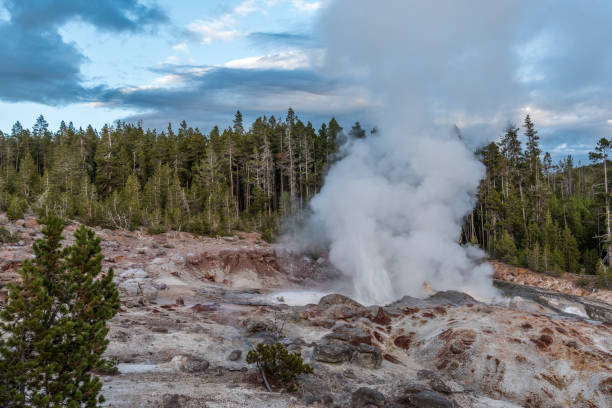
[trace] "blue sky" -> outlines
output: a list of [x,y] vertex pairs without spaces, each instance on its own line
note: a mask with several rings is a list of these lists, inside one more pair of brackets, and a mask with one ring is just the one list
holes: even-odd
[[[171,1],[139,1],[125,0],[93,2],[74,0],[30,0],[26,1],[0,0],[0,31],[7,33],[10,44],[0,45],[0,56],[9,56],[6,69],[0,68],[0,79],[10,86],[0,93],[0,129],[8,131],[16,119],[28,127],[41,112],[54,129],[61,120],[72,120],[77,127],[89,124],[99,127],[118,118],[143,119],[146,125],[164,127],[171,121],[176,123],[184,119],[204,127],[229,121],[234,111],[241,108],[249,116],[284,112],[293,102],[308,107],[307,97],[315,97],[325,83],[312,70],[322,55],[313,34],[314,19],[323,2],[310,0]],[[204,77],[210,77],[204,89],[182,92]],[[305,112],[314,118],[323,116],[323,112]],[[46,20],[46,27],[40,27],[37,22]],[[58,13],[49,15],[49,10],[56,8]],[[309,86],[316,91],[307,96]]]
[[[184,119],[207,132],[213,124],[228,125],[235,111],[240,108],[248,121],[262,114],[283,114],[290,105],[304,120],[312,120],[315,126],[335,115],[346,127],[356,119],[372,125],[369,113],[378,106],[372,90],[360,83],[360,75],[350,71],[330,74],[325,33],[335,23],[322,18],[331,0],[237,0],[233,1],[107,0],[0,0],[0,131],[9,132],[16,119],[29,128],[41,113],[55,130],[61,120],[72,121],[78,127],[90,124],[98,128],[117,119],[142,120],[145,126],[161,128]],[[487,130],[493,139],[507,120],[519,122],[526,113],[531,113],[540,131],[543,147],[558,159],[570,153],[583,161],[598,137],[612,137],[612,48],[612,7],[605,1],[576,2],[543,0],[535,4],[523,4],[528,13],[516,16],[515,37],[504,45],[517,61],[514,73],[523,93],[513,103],[510,115],[489,118],[476,111],[466,115],[448,115],[463,127],[495,124]],[[436,21],[423,22],[424,30],[446,30]],[[484,83],[486,97],[495,99],[495,83]],[[368,31],[371,27],[352,27],[348,24],[337,29]],[[514,8],[522,7],[520,2],[496,2],[508,4]],[[359,7],[360,2],[343,2],[348,7]],[[472,24],[467,21],[463,30],[468,31]]]

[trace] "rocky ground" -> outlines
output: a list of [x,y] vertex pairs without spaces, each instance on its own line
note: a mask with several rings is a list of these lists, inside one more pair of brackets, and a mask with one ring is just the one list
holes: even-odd
[[[585,293],[568,278],[552,278],[499,264],[495,265],[497,283],[507,297],[489,305],[458,292],[438,292],[426,300],[407,297],[388,305],[365,306],[337,293],[343,287],[338,275],[324,258],[311,259],[260,241],[257,234],[240,234],[231,237],[203,238],[184,233],[148,234],[96,229],[103,240],[104,266],[114,268],[122,302],[121,310],[110,323],[108,356],[118,362],[119,374],[102,376],[108,407],[459,407],[612,407],[612,297],[610,292]],[[258,371],[244,361],[246,354],[256,343],[281,341],[289,350],[299,352],[315,373],[300,376],[296,393],[268,392]],[[16,272],[22,260],[31,255],[30,242],[41,234],[33,217],[15,223],[1,222],[19,237],[20,243],[0,246],[0,286],[17,277]],[[77,225],[72,223],[64,233],[69,242]],[[0,303],[4,292],[0,287]]]
[[519,284],[548,289],[567,294],[597,299],[612,305],[612,291],[589,287],[583,287],[579,286],[578,282],[580,275],[566,273],[557,277],[535,272],[528,269],[513,266],[495,261],[490,262],[495,270],[494,279],[517,283]]

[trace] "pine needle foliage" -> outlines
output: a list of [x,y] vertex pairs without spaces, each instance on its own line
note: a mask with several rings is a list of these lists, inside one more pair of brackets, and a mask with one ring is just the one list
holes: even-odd
[[17,234],[12,233],[3,226],[0,226],[0,244],[9,243],[14,243],[19,241],[19,238]]
[[268,379],[281,385],[286,387],[287,392],[295,390],[294,382],[299,374],[308,374],[313,372],[312,368],[307,364],[304,363],[302,358],[299,353],[289,353],[287,349],[280,343],[271,344],[259,343],[256,347],[248,352],[246,360],[248,364],[256,364],[264,373]]
[[103,384],[91,371],[108,369],[111,363],[102,357],[108,343],[106,322],[114,316],[120,307],[118,293],[113,281],[113,270],[101,273],[102,257],[99,238],[83,225],[74,232],[75,244],[62,248],[63,222],[55,215],[41,219],[43,237],[33,244],[35,259],[25,261],[20,271],[21,282],[10,284],[9,302],[0,313],[0,329],[4,334],[4,340],[0,341],[0,407],[99,407],[104,399],[99,393]]

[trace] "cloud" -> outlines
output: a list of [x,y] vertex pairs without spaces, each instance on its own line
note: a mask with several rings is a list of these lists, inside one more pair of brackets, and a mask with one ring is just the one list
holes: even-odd
[[[286,94],[295,92],[304,95],[325,95],[331,90],[336,88],[336,83],[324,79],[314,72],[307,70],[259,70],[198,66],[169,66],[157,71],[174,78],[185,85],[177,88],[158,87],[152,86],[141,89],[136,89],[126,94],[118,90],[110,90],[101,96],[107,100],[118,105],[125,105],[148,109],[166,108],[173,107],[180,109],[191,107],[197,109],[201,106],[231,106],[233,110],[237,105],[247,104],[256,101],[269,105],[277,102],[265,102],[271,95],[282,93]],[[273,101],[283,100],[277,97]]]
[[[138,91],[153,89],[166,88],[173,86],[177,86],[183,84],[183,78],[181,75],[173,74],[168,74],[155,78],[151,83],[139,86],[133,87],[125,87],[118,90],[123,94],[129,94]],[[95,103],[110,104],[107,102],[93,102]]]
[[572,141],[572,143],[564,142],[558,145],[549,150],[554,164],[557,161],[565,161],[566,158],[571,155],[573,159],[575,165],[579,163],[584,164],[589,164],[588,154],[594,150],[594,144],[590,145],[579,143]]
[[[191,67],[195,70],[207,70],[200,78],[181,71],[175,74],[184,76],[180,85],[174,84],[167,100],[156,97],[166,91],[161,84],[149,84],[153,89],[142,89],[131,93],[132,98],[115,103],[137,103],[140,108],[170,112],[172,102],[189,109],[176,95],[180,95],[198,106],[207,98],[206,109],[226,112],[234,101],[238,105],[260,102],[260,113],[266,107],[275,108],[281,98],[290,98],[315,113],[311,100],[321,101],[344,86],[351,91],[337,93],[347,98],[340,112],[345,113],[354,108],[354,118],[379,105],[377,98],[356,84],[374,81],[386,89],[395,89],[396,104],[424,111],[426,115],[411,115],[444,126],[459,125],[479,142],[493,138],[508,120],[520,122],[528,107],[543,135],[552,139],[554,133],[569,128],[582,130],[582,139],[590,138],[610,118],[607,114],[612,108],[612,78],[607,74],[612,67],[606,39],[611,37],[612,27],[603,23],[612,14],[610,5],[600,0],[577,7],[570,2],[559,8],[552,0],[527,7],[527,1],[482,2],[483,12],[495,17],[489,20],[475,20],[473,7],[459,8],[458,15],[442,10],[429,11],[430,5],[407,1],[378,7],[376,21],[363,16],[363,11],[373,9],[362,2],[329,2],[264,0],[242,2],[217,18],[192,23],[192,34],[203,42],[228,41],[244,36],[259,48],[271,48],[261,55],[228,61],[224,67]],[[324,11],[313,35],[294,32],[249,32],[240,25],[241,17],[266,10],[281,3],[303,11]],[[319,48],[324,37],[332,31],[346,49],[341,52],[333,42],[328,42],[327,64],[321,69]],[[407,36],[400,53],[389,49],[395,42],[382,39],[376,34],[383,31],[402,33]],[[332,87],[321,93],[294,89],[293,81],[300,83],[310,75],[308,83]],[[417,80],[388,84],[398,70]],[[368,20],[367,24],[336,34],[340,27],[351,27],[351,22]],[[272,79],[281,71],[297,71],[276,83]],[[330,21],[326,10],[345,7]],[[369,78],[368,67],[376,66],[376,78]],[[203,95],[199,98],[183,88],[192,87]],[[266,98],[256,98],[263,85]],[[350,63],[339,60],[348,55],[352,57]],[[329,108],[341,105],[335,98]],[[408,29],[402,28],[407,24],[404,15],[410,20]],[[220,81],[218,86],[212,83],[212,77]],[[465,39],[460,45],[455,42],[457,38]],[[585,21],[574,21],[577,14]],[[543,140],[544,145],[554,147]]]
[[560,160],[564,160],[568,155],[572,155],[575,163],[587,164],[590,163],[588,153],[594,150],[596,142],[606,130],[605,127],[595,124],[580,126],[570,126],[555,128],[543,128],[539,129],[542,145],[542,150],[551,154],[554,164]]
[[246,0],[238,4],[234,9],[234,13],[239,14],[237,15],[245,16],[259,10],[259,8],[256,1],[254,0]]
[[0,49],[0,83],[0,98],[9,101],[30,101],[46,103],[65,103],[87,95],[87,91],[81,84],[79,66],[84,62],[85,58],[73,45],[64,43],[59,35],[53,32],[45,33],[36,33],[16,30],[12,25],[0,23],[0,37],[4,39]]
[[8,11],[0,1],[0,21],[8,22],[10,19],[10,15]]
[[225,67],[231,68],[254,69],[267,69],[292,70],[310,68],[321,65],[322,57],[322,52],[308,52],[300,50],[291,50],[289,51],[261,56],[243,58],[230,61],[224,64]]
[[104,102],[86,102],[81,104],[83,106],[93,108],[99,108],[108,106],[108,104]]
[[190,34],[197,38],[204,44],[210,44],[215,40],[226,41],[230,41],[238,37],[243,35],[243,33],[235,28],[237,24],[236,20],[229,14],[226,14],[216,19],[208,20],[197,20],[188,24],[187,28]]
[[312,120],[328,121],[332,114],[342,116],[365,111],[371,102],[357,85],[338,82],[324,78],[311,69],[252,69],[187,65],[171,65],[155,69],[161,78],[173,78],[173,87],[164,86],[158,81],[139,87],[107,90],[99,96],[99,102],[118,108],[127,107],[143,112],[127,119],[134,120],[143,120],[146,126],[163,128],[171,120],[186,119],[200,126],[228,123],[235,111],[239,109],[246,115],[256,116],[265,113],[283,113],[290,107]]
[[[452,2],[446,7],[443,2],[433,9],[428,3],[412,1],[398,1],[378,7],[375,20],[368,17],[375,10],[364,1],[334,1],[324,8],[318,29],[327,45],[326,73],[340,79],[350,77],[353,82],[376,82],[381,89],[395,89],[395,104],[406,106],[406,111],[422,109],[424,113],[419,120],[447,125],[456,123],[479,143],[493,138],[509,119],[519,124],[528,110],[541,130],[543,149],[552,149],[560,144],[560,138],[569,137],[572,142],[567,145],[592,144],[603,134],[610,134],[610,128],[605,126],[612,108],[612,52],[608,44],[612,35],[612,2],[600,0],[583,3],[546,0],[536,3],[524,1],[478,1],[451,14]],[[395,72],[403,72],[405,80],[390,84]],[[474,17],[485,11],[492,16],[484,20]],[[405,40],[398,46],[394,40],[400,35]],[[382,32],[394,33],[388,39],[380,36]]]
[[5,6],[11,17],[11,24],[19,29],[39,31],[43,29],[55,28],[76,18],[92,25],[101,30],[118,32],[125,31],[140,31],[153,24],[168,22],[168,17],[157,5],[147,6],[136,0],[125,0],[117,1],[113,0],[93,1],[69,0],[30,0],[26,1],[14,0],[5,0]]
[[210,44],[215,40],[227,42],[246,35],[246,33],[238,29],[238,17],[244,17],[255,12],[262,10],[261,5],[255,0],[244,0],[229,11],[217,17],[204,20],[199,19],[192,22],[187,25],[187,33],[205,44]]
[[[496,135],[507,120],[520,121],[527,105],[541,131],[543,144],[552,149],[560,144],[555,135],[571,137],[570,146],[608,134],[612,97],[612,53],[607,42],[612,36],[612,3],[602,0],[581,3],[547,0],[529,4],[526,0],[481,2],[493,17],[490,21],[474,21],[475,6],[464,7],[454,16],[440,7],[428,14],[432,18],[420,20],[414,16],[423,15],[431,6],[427,3],[409,0],[374,6],[359,1],[267,0],[246,0],[225,8],[226,12],[215,18],[203,17],[187,25],[186,30],[192,39],[207,43],[245,38],[257,52],[250,56],[229,61],[220,67],[177,64],[194,61],[189,49],[189,37],[176,41],[157,78],[144,85],[130,84],[113,90],[104,84],[95,87],[87,86],[80,69],[87,59],[75,44],[64,41],[58,31],[67,22],[81,21],[102,31],[129,33],[149,31],[169,20],[166,14],[153,0],[120,0],[93,1],[71,0],[0,0],[0,99],[7,101],[30,101],[48,104],[87,103],[123,106],[150,112],[163,112],[166,120],[181,116],[183,110],[195,114],[202,108],[220,115],[246,104],[254,111],[301,106],[311,114],[343,114],[360,120],[379,104],[377,98],[359,85],[371,81],[367,67],[377,66],[379,85],[395,90],[396,103],[415,109],[427,105],[428,116],[422,116],[444,126],[455,123],[482,136],[480,140]],[[250,32],[246,17],[271,12],[273,7],[288,15],[320,18],[315,26],[295,31]],[[337,43],[327,43],[329,52],[323,64],[320,50],[325,36],[339,27],[352,27],[335,36],[348,49],[338,53]],[[409,25],[406,39],[395,54],[388,48],[396,42],[377,36],[382,31],[402,32],[404,25]],[[388,84],[396,70],[424,80]],[[343,7],[333,20],[326,19],[327,9]],[[365,9],[376,10],[377,19],[363,15]],[[456,38],[468,39],[453,50]],[[515,78],[511,86],[498,78]],[[451,49],[452,58],[444,58],[447,47]],[[351,55],[351,63],[346,64],[340,59]],[[440,75],[450,67],[453,75]]]
[[577,104],[567,108],[559,108],[555,110],[546,109],[536,106],[527,106],[520,109],[522,116],[529,114],[538,120],[538,125],[546,127],[560,127],[586,125],[595,122],[603,123],[609,115],[609,109],[601,106],[596,106],[588,104]]
[[3,40],[0,46],[0,99],[11,102],[28,101],[50,104],[63,104],[94,99],[105,86],[89,87],[83,86],[83,79],[80,73],[80,66],[86,61],[86,57],[71,43],[64,42],[58,31],[61,25],[75,18],[88,23],[100,30],[117,32],[128,31],[140,31],[154,24],[164,22],[168,19],[157,6],[144,6],[134,0],[85,2],[74,0],[47,1],[43,0],[22,1],[8,0],[3,3],[9,16],[8,20],[0,21],[0,35]]
[[229,11],[224,13],[217,17],[213,18],[195,20],[187,25],[187,33],[192,37],[197,39],[205,44],[209,44],[216,40],[223,41],[231,41],[237,38],[247,36],[253,39],[262,39],[278,41],[306,42],[308,39],[306,36],[281,33],[250,33],[246,30],[240,29],[240,19],[254,13],[267,13],[269,9],[276,6],[281,3],[290,3],[292,9],[298,12],[310,14],[322,7],[323,1],[287,0],[244,0]]
[[173,50],[181,52],[188,52],[188,47],[186,43],[182,42],[182,43],[177,44],[172,47]]
[[314,37],[309,35],[296,33],[284,32],[255,32],[248,34],[247,37],[253,45],[260,47],[268,45],[281,45],[305,47],[309,47],[314,46],[316,42]]
[[316,11],[322,7],[322,3],[321,1],[317,1],[311,2],[313,1],[299,0],[292,0],[292,3],[293,7],[302,12],[312,12]]

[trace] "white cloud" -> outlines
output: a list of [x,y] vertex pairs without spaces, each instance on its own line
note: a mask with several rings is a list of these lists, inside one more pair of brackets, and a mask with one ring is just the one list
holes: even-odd
[[173,50],[181,52],[188,52],[188,48],[187,44],[183,42],[175,45],[172,48]]
[[323,4],[325,0],[318,1],[296,0],[244,0],[233,8],[230,12],[223,14],[217,18],[202,20],[195,20],[187,25],[187,30],[194,34],[205,44],[209,44],[216,40],[221,41],[231,41],[245,35],[249,32],[240,29],[240,19],[254,13],[261,13],[266,14],[269,9],[286,2],[291,4],[295,10],[299,12],[308,13],[318,10]]
[[154,83],[158,84],[163,86],[166,85],[176,84],[182,81],[182,77],[178,75],[174,74],[168,74],[154,79]]
[[175,64],[179,63],[180,59],[176,56],[168,56],[163,62],[163,64]]
[[188,25],[188,29],[199,37],[201,42],[208,44],[212,43],[214,40],[225,41],[230,41],[242,35],[243,33],[236,29],[237,23],[235,19],[229,14],[225,14],[215,20],[209,20],[205,21],[201,20],[197,20],[189,24]]
[[562,110],[553,110],[542,108],[535,106],[526,106],[520,109],[523,115],[529,113],[535,121],[537,125],[547,127],[573,126],[590,123],[601,123],[606,122],[611,123],[605,118],[609,117],[609,112],[606,108],[583,104],[571,105]]
[[141,85],[143,86],[131,87],[126,87],[121,89],[120,92],[123,94],[129,94],[138,91],[150,89],[154,89],[155,87],[152,85]]
[[245,0],[239,4],[233,9],[233,13],[241,16],[245,16],[250,14],[256,11],[260,11],[256,1],[254,0]]
[[211,71],[215,69],[214,67],[195,67],[187,69],[187,73],[189,73],[196,76],[202,76]]
[[304,0],[292,0],[292,5],[298,10],[304,12],[313,12],[317,10],[322,6],[322,2],[321,1],[317,1],[311,2]]
[[208,98],[220,106],[224,106],[228,108],[239,106],[246,111],[259,112],[272,112],[285,111],[289,105],[299,112],[333,113],[339,115],[371,109],[373,104],[369,94],[361,88],[348,86],[343,89],[328,93],[311,92],[303,90],[280,90],[268,91],[254,95],[248,95],[232,92],[222,92],[210,94]]
[[3,0],[0,0],[0,21],[4,21],[6,22],[10,21],[11,17],[11,16],[5,5]]
[[519,65],[517,72],[518,79],[521,83],[525,83],[541,81],[547,79],[541,69],[541,63],[546,56],[558,55],[559,52],[558,45],[556,45],[554,36],[548,32],[541,32],[527,42],[514,47],[514,51],[518,57]]
[[152,83],[147,84],[134,87],[127,87],[120,90],[124,94],[129,94],[136,91],[155,89],[163,88],[167,88],[173,85],[179,85],[183,84],[184,80],[182,76],[177,74],[169,74],[152,79]]
[[[245,17],[255,12],[266,11],[261,6],[260,2],[256,0],[244,0],[233,8],[231,12],[223,14],[216,19],[196,20],[188,24],[187,29],[198,36],[203,43],[210,44],[215,40],[224,41],[231,41],[246,34],[246,33],[238,29],[239,26],[238,17]],[[274,4],[265,1],[263,6],[270,7]]]
[[550,152],[553,156],[553,158],[559,158],[564,157],[568,155],[581,156],[588,156],[588,153],[594,149],[592,145],[578,143],[576,144],[561,143],[553,148]]
[[261,56],[243,58],[230,61],[223,65],[230,68],[251,69],[274,69],[291,70],[309,68],[315,65],[320,65],[322,58],[322,53],[318,52],[310,53],[297,50],[295,50]]
[[96,101],[92,102],[82,103],[81,105],[85,107],[92,108],[98,108],[108,106],[111,104],[109,102],[105,102]]

